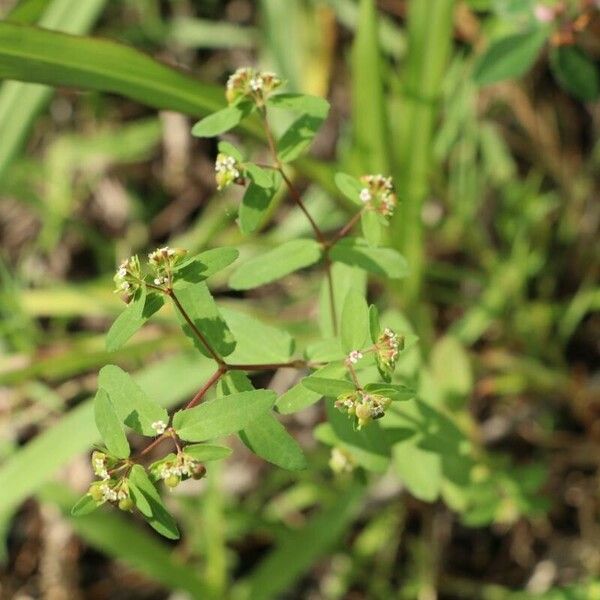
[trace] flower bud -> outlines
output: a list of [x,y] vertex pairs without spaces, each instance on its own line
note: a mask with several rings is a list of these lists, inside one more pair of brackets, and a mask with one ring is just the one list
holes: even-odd
[[167,246],[159,248],[148,254],[148,262],[152,270],[154,277],[153,281],[154,285],[159,286],[170,285],[172,281],[174,267],[178,265],[182,258],[186,256],[187,250],[179,248],[173,248]]
[[139,259],[137,256],[132,256],[122,262],[117,270],[113,279],[116,287],[115,293],[126,293],[130,298],[139,288],[142,280],[141,269]]
[[258,104],[262,104],[271,92],[278,88],[282,85],[282,80],[275,74],[271,72],[260,72],[248,67],[242,67],[235,71],[228,79],[226,89],[226,99],[230,105],[244,98],[248,98],[253,100]]
[[228,79],[226,87],[226,98],[229,104],[232,104],[241,98],[247,95],[249,91],[249,84],[254,75],[254,70],[248,67],[243,67],[236,70]]
[[365,184],[359,195],[360,199],[365,205],[388,219],[392,216],[397,204],[397,199],[393,190],[392,179],[379,174],[375,175],[365,175],[361,177],[361,181]]
[[399,354],[404,348],[404,337],[397,334],[387,327],[379,336],[375,345],[376,351],[376,360],[378,368],[384,377],[389,378],[394,371]]
[[217,188],[219,191],[229,186],[234,183],[244,183],[241,167],[234,157],[223,153],[218,153],[215,165],[215,177],[217,184]]

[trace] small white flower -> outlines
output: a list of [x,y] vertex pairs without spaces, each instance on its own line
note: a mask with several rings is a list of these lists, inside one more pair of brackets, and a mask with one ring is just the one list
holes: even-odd
[[363,355],[360,351],[356,350],[354,350],[349,353],[348,357],[348,361],[353,364],[355,364],[361,359],[362,359]]
[[262,90],[263,84],[263,80],[261,76],[260,75],[252,78],[249,83],[251,89],[256,92]]
[[124,280],[121,284],[121,289],[125,290],[126,291],[130,289],[131,285],[129,282],[125,281]]
[[365,203],[369,202],[372,198],[372,196],[370,192],[367,188],[363,188],[360,192],[359,197],[361,201]]
[[151,427],[158,435],[162,435],[165,431],[167,426],[165,422],[161,420],[152,422]]
[[101,491],[103,495],[103,499],[106,501],[116,501],[118,497],[117,492],[113,489],[110,488],[108,484],[104,484],[100,487],[100,491]]
[[121,278],[123,278],[127,275],[127,271],[126,268],[121,266],[118,270],[117,272],[117,276]]

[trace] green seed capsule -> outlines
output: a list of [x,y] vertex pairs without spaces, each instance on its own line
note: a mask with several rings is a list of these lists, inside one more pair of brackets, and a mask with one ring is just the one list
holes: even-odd
[[177,487],[182,479],[179,476],[175,475],[171,475],[165,479],[165,483],[168,487],[173,488]]
[[123,510],[124,511],[129,511],[133,510],[134,506],[134,503],[131,498],[127,497],[120,500],[118,505],[119,509]]
[[103,493],[98,485],[91,485],[88,492],[92,498],[96,503],[101,502],[104,498],[104,497]]

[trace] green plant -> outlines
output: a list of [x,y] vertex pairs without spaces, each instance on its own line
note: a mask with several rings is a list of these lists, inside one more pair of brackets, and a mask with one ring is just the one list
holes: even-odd
[[[214,362],[215,370],[185,407],[171,415],[157,402],[146,395],[124,370],[110,364],[101,369],[94,404],[95,420],[104,445],[93,452],[91,462],[97,479],[73,508],[73,515],[85,514],[108,502],[127,512],[136,509],[162,536],[178,538],[178,529],[155,487],[161,481],[171,489],[187,479],[199,479],[207,475],[204,463],[228,457],[230,448],[204,443],[235,433],[257,455],[283,468],[297,470],[307,466],[301,449],[273,414],[274,405],[290,413],[324,397],[335,400],[329,408],[346,414],[352,422],[350,431],[360,432],[385,415],[392,402],[409,400],[416,394],[410,387],[392,381],[395,366],[406,345],[404,336],[381,324],[378,311],[350,281],[342,286],[332,271],[337,263],[388,278],[400,278],[408,272],[403,259],[396,251],[380,246],[381,228],[387,226],[397,204],[390,177],[366,174],[360,180],[343,173],[335,174],[335,184],[357,209],[345,226],[333,233],[326,232],[316,223],[287,171],[287,165],[301,155],[309,146],[328,113],[328,103],[321,98],[299,94],[276,93],[283,84],[276,75],[242,67],[229,78],[226,93],[229,106],[200,120],[191,131],[198,137],[221,135],[255,113],[263,127],[269,150],[268,164],[247,161],[242,152],[228,141],[220,141],[215,166],[217,188],[221,190],[235,184],[247,187],[239,208],[239,228],[247,235],[257,230],[283,183],[311,226],[315,239],[297,238],[239,265],[228,281],[233,290],[247,291],[316,264],[323,265],[325,291],[323,305],[333,336],[307,348],[302,357],[291,357],[293,344],[288,334],[265,326],[246,317],[237,316],[239,336],[263,338],[280,360],[263,359],[264,351],[250,355],[252,362],[236,361],[237,340],[204,281],[239,258],[237,249],[228,247],[216,248],[188,258],[186,250],[162,247],[149,254],[143,264],[137,255],[122,261],[114,277],[116,291],[129,303],[107,333],[107,350],[116,351],[169,300],[178,314],[183,332],[200,353]],[[273,391],[255,388],[248,375],[281,368],[311,369],[313,373],[278,399]],[[278,139],[272,131],[269,118],[270,110],[290,111],[298,116]],[[348,470],[353,460],[351,453],[335,447],[331,464],[336,471]],[[152,440],[136,455],[132,457],[127,435],[128,429]],[[167,441],[174,450],[146,465],[147,455]],[[359,221],[365,238],[349,236]],[[213,386],[217,386],[217,398],[204,400]]]

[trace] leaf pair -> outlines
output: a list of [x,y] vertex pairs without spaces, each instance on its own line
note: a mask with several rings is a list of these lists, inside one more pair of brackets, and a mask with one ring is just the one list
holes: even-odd
[[[306,460],[299,445],[278,420],[270,410],[259,415],[248,423],[239,433],[240,438],[249,449],[262,458],[282,468],[290,470],[301,470],[306,468]],[[249,393],[254,389],[248,377],[243,372],[231,372],[220,382],[219,386],[222,393],[229,394]]]

